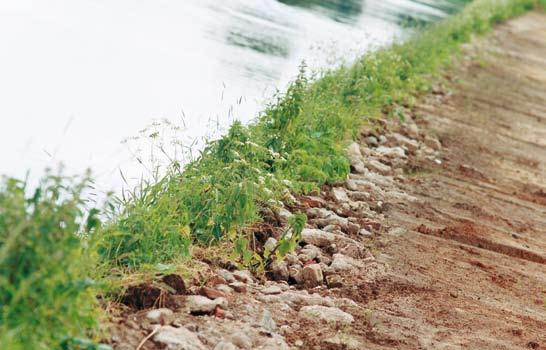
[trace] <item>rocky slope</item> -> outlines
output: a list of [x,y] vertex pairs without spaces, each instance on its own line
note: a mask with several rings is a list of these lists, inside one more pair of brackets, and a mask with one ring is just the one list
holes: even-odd
[[[258,279],[247,271],[227,271],[214,262],[203,263],[200,277],[187,286],[174,276],[162,281],[173,288],[168,296],[156,291],[137,289],[126,301],[130,306],[113,319],[111,343],[115,349],[456,349],[546,349],[546,15],[532,13],[498,27],[491,36],[466,48],[466,54],[435,88],[413,108],[407,111],[405,123],[381,119],[377,129],[363,131],[358,141],[348,147],[352,172],[346,181],[323,189],[320,194],[297,198],[270,221],[282,224],[294,212],[304,212],[310,217],[299,248],[283,262],[274,264],[267,279]],[[274,244],[276,228],[265,244]]]

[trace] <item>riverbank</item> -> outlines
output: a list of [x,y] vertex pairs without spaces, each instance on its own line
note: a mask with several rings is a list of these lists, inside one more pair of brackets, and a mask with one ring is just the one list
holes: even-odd
[[[45,242],[63,258],[55,269],[48,269],[42,260],[31,257],[36,252],[42,254],[41,248],[13,238],[28,255],[21,255],[47,272],[44,287],[31,299],[43,305],[44,317],[34,313],[36,324],[54,319],[56,330],[42,344],[59,341],[62,334],[76,334],[90,318],[89,284],[74,283],[89,273],[81,266],[72,264],[74,257],[100,266],[98,279],[110,285],[100,295],[103,306],[120,312],[110,316],[122,329],[109,340],[118,348],[142,344],[143,349],[152,349],[163,339],[185,337],[203,343],[199,329],[229,333],[246,323],[264,347],[271,340],[270,347],[299,344],[305,327],[313,325],[312,319],[332,316],[338,329],[350,329],[356,317],[361,326],[353,336],[367,335],[373,316],[364,305],[369,296],[359,292],[387,269],[381,257],[382,240],[366,242],[369,237],[382,236],[395,226],[382,221],[392,209],[420,204],[418,194],[402,186],[418,187],[419,182],[401,180],[421,171],[444,163],[439,140],[413,123],[415,103],[427,90],[437,97],[446,94],[432,82],[439,77],[434,75],[472,34],[485,32],[494,24],[532,8],[534,1],[487,2],[479,0],[458,16],[431,29],[412,41],[366,57],[352,66],[323,74],[320,79],[309,81],[304,74],[251,126],[234,125],[227,136],[209,145],[199,160],[182,170],[174,164],[171,174],[157,183],[145,186],[121,203],[113,221],[99,227],[96,215],[82,215],[77,208],[81,201],[78,193],[60,211],[50,205],[63,199],[54,194],[42,200],[39,193],[29,205],[50,210],[48,225],[34,224],[36,216],[20,215],[38,235],[45,228],[62,228],[60,238],[68,244],[55,247],[57,237]],[[3,319],[8,315],[15,332],[4,332],[3,343],[18,345],[26,314],[7,301]],[[282,283],[264,287],[254,284],[255,276],[286,280],[296,286],[304,285],[310,290],[325,280],[329,289],[319,286],[315,297]],[[74,247],[72,238],[80,218],[85,220],[92,252]],[[25,279],[21,272],[6,297],[17,296],[14,300],[26,300],[25,290],[16,284],[44,283],[43,279]],[[368,147],[350,146],[351,158],[346,157],[345,148],[351,138],[361,139],[360,131],[365,126]],[[2,263],[17,264],[20,251],[6,252],[8,239],[4,238]],[[133,310],[167,305],[178,312],[162,311],[156,316]],[[292,292],[293,305],[276,305],[278,297],[257,297]],[[219,267],[230,269],[249,268],[257,274],[214,272]],[[300,329],[279,328],[296,316],[303,322]],[[4,231],[23,224],[3,219]],[[69,311],[79,308],[82,314],[65,314],[68,302],[72,302]],[[461,163],[460,168],[472,174],[480,171]],[[67,280],[63,266],[69,266],[73,280]],[[436,228],[426,226],[421,232],[435,234]],[[72,292],[62,295],[67,283],[74,286]],[[392,121],[396,118],[407,120],[401,127]],[[40,293],[47,289],[53,290],[40,300]],[[207,282],[212,290],[197,288]],[[216,318],[195,315],[214,313]],[[232,292],[247,290],[246,296]],[[209,333],[218,342],[222,337]],[[59,309],[48,309],[59,303]],[[68,298],[58,303],[59,296]],[[201,348],[216,346],[206,343]],[[65,329],[67,322],[75,326]]]
[[418,348],[503,349],[541,349],[546,347],[546,254],[546,202],[544,197],[546,164],[546,78],[545,72],[546,38],[546,14],[534,12],[499,26],[486,39],[474,39],[450,69],[445,69],[431,91],[406,110],[407,119],[403,122],[387,119],[378,120],[379,128],[364,128],[349,149],[351,172],[346,180],[322,188],[315,196],[301,196],[288,209],[292,212],[304,212],[309,219],[298,248],[281,263],[273,266],[269,280],[258,279],[248,272],[228,272],[213,261],[201,265],[200,283],[190,285],[182,295],[166,298],[152,310],[130,311],[119,320],[116,344],[119,348],[142,341],[142,350],[160,347],[201,349],[414,349]]

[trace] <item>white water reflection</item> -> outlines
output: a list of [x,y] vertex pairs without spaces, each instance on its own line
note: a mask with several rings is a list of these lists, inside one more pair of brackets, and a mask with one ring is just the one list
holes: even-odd
[[21,177],[28,169],[37,174],[45,167],[64,161],[69,173],[80,173],[90,166],[97,176],[100,188],[121,188],[120,168],[130,178],[140,177],[142,170],[122,139],[135,135],[155,118],[166,118],[178,124],[183,112],[190,138],[198,138],[224,129],[235,119],[250,120],[276,88],[283,88],[295,75],[302,58],[312,67],[330,66],[353,58],[364,51],[386,43],[408,31],[405,25],[433,21],[457,9],[464,0],[222,0],[137,0],[49,0],[19,0],[0,3],[0,173]]

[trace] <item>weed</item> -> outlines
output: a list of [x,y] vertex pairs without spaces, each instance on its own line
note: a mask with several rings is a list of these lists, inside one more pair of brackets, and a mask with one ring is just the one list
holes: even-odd
[[98,229],[97,209],[84,210],[83,193],[89,184],[89,178],[75,179],[47,173],[38,187],[27,197],[28,188],[26,182],[4,177],[0,183],[0,344],[2,349],[57,349],[79,337],[86,336],[86,330],[94,328],[96,320],[94,289],[95,282],[87,277],[89,264],[93,264],[93,257],[83,244],[86,236]]

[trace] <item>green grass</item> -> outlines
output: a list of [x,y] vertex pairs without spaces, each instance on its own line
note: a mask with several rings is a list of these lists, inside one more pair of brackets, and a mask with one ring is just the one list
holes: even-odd
[[[260,220],[263,209],[277,207],[286,189],[298,193],[311,191],[326,183],[343,179],[350,170],[344,151],[345,145],[367,121],[384,113],[402,118],[403,106],[413,103],[417,96],[428,90],[433,76],[457,52],[460,44],[469,40],[471,35],[485,32],[496,23],[529,10],[536,4],[533,0],[479,0],[467,6],[463,12],[424,31],[409,41],[365,56],[353,64],[307,77],[303,65],[300,74],[284,94],[279,95],[250,126],[235,123],[225,137],[208,144],[198,159],[181,171],[175,166],[161,181],[144,186],[121,204],[113,222],[104,230],[100,244],[100,253],[104,261],[131,267],[168,262],[179,256],[187,256],[192,243],[208,244],[221,239],[229,239],[245,253],[241,245],[251,240],[245,234],[247,228]],[[261,260],[248,258],[244,261],[259,265]]]
[[165,270],[171,264],[190,259],[191,245],[232,247],[224,254],[241,265],[263,270],[273,256],[280,258],[296,245],[305,220],[302,216],[294,217],[275,250],[260,256],[251,249],[253,241],[252,226],[261,221],[264,213],[279,206],[289,192],[304,193],[318,189],[321,185],[345,178],[350,170],[344,152],[345,146],[355,137],[359,129],[374,118],[386,114],[403,119],[403,107],[411,104],[422,94],[428,91],[435,76],[473,35],[487,32],[494,24],[527,11],[537,5],[546,7],[546,0],[476,0],[460,13],[423,31],[407,42],[366,55],[353,64],[309,76],[302,65],[301,73],[285,93],[278,95],[253,123],[247,126],[235,123],[224,137],[207,145],[196,160],[182,169],[175,162],[164,177],[153,183],[144,182],[132,194],[111,203],[109,220],[100,227],[95,208],[90,211],[83,199],[89,179],[78,180],[47,174],[37,190],[30,192],[25,182],[5,178],[0,183],[0,349],[91,349],[96,348],[87,338],[93,336],[97,321],[95,296],[99,291],[89,276],[105,279],[110,268],[132,272],[154,269]]
[[85,344],[84,338],[89,330],[96,326],[96,307],[94,281],[86,277],[89,273],[88,265],[93,265],[93,258],[81,242],[97,228],[96,211],[86,211],[82,194],[88,183],[88,179],[70,179],[48,173],[37,188],[31,193],[25,182],[4,178],[0,183],[0,284],[0,349],[60,349],[70,343]]

